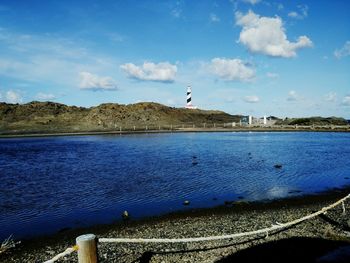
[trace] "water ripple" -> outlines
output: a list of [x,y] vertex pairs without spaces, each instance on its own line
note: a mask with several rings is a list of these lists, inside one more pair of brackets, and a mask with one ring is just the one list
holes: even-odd
[[[0,238],[11,234],[29,236],[53,232],[63,228],[110,222],[119,219],[122,210],[128,210],[134,218],[164,213],[185,208],[182,204],[184,199],[192,201],[190,207],[208,207],[239,199],[252,200],[272,199],[301,194],[313,193],[350,184],[348,169],[350,165],[350,134],[346,133],[185,133],[183,134],[160,134],[117,136],[92,136],[12,139],[0,140]],[[281,164],[282,168],[275,168],[274,164]]]

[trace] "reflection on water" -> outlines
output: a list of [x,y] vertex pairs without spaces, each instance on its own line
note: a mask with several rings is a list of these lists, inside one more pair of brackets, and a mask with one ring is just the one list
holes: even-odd
[[[6,139],[0,140],[0,238],[13,233],[16,237],[37,235],[57,231],[62,228],[84,226],[96,223],[108,223],[120,219],[121,211],[128,210],[132,217],[136,218],[196,207],[210,207],[241,198],[248,200],[265,200],[328,190],[350,184],[348,169],[350,165],[350,134],[346,133],[183,133],[181,134],[154,134],[115,136],[94,136]],[[183,207],[183,200],[190,200],[190,206]],[[281,164],[282,168],[274,168],[275,164]]]

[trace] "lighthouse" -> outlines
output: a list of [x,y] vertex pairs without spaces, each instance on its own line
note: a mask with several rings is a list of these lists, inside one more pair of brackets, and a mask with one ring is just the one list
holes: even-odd
[[193,106],[192,103],[192,93],[191,86],[188,86],[187,89],[187,99],[186,108],[189,109],[195,109],[198,107]]

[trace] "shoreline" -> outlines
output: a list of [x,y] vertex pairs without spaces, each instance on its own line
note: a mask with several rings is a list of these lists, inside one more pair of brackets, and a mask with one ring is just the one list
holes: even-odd
[[0,134],[0,139],[13,138],[47,137],[70,136],[77,136],[100,135],[117,135],[140,134],[152,134],[175,133],[200,132],[350,132],[350,126],[342,127],[330,128],[321,128],[315,127],[315,128],[311,127],[272,127],[274,128],[266,127],[254,127],[226,128],[177,128],[171,129],[149,130],[126,130],[94,131],[70,132],[40,133],[23,133],[15,134],[17,133]]
[[[262,228],[276,222],[284,222],[304,216],[336,201],[350,192],[350,187],[338,189],[315,195],[300,196],[261,202],[237,202],[232,206],[219,206],[211,208],[195,209],[146,218],[134,221],[120,222],[104,225],[98,225],[85,228],[73,229],[51,235],[25,240],[18,246],[0,255],[0,261],[9,262],[35,262],[47,260],[74,244],[77,236],[88,233],[93,233],[100,237],[169,238],[228,234]],[[175,262],[179,261],[196,262],[212,262],[223,258],[252,245],[262,244],[272,240],[279,240],[283,238],[302,237],[312,237],[345,240],[344,233],[318,217],[309,221],[277,234],[268,238],[237,245],[220,248],[204,252],[191,252],[180,254],[169,253],[163,254],[155,253],[151,262]],[[102,262],[114,262],[122,255],[122,262],[132,262],[141,257],[145,251],[156,251],[175,248],[167,245],[106,244],[99,244],[99,255]],[[348,215],[344,217],[341,212],[342,207],[340,206],[331,210],[327,215],[339,224],[350,229],[350,221]],[[205,244],[194,244],[187,244],[186,248],[197,249]],[[67,257],[70,262],[76,262],[76,256],[74,252],[72,255]],[[209,242],[211,246],[222,246],[224,242]],[[350,211],[350,202],[345,202],[346,210]],[[174,247],[179,249],[179,244]],[[347,241],[350,242],[350,236]]]

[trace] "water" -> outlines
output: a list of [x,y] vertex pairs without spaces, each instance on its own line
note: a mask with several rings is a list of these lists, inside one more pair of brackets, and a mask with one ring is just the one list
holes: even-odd
[[[0,139],[0,239],[12,234],[17,238],[23,238],[52,233],[64,228],[80,227],[101,223],[110,223],[120,219],[123,211],[127,209],[133,218],[137,218],[197,207],[210,207],[224,204],[224,200],[267,200],[305,194],[310,194],[350,185],[348,168],[350,167],[350,133],[197,133],[94,136]],[[190,206],[183,206],[183,200],[190,200]],[[284,165],[279,170],[273,166],[277,163]]]

